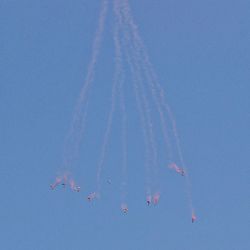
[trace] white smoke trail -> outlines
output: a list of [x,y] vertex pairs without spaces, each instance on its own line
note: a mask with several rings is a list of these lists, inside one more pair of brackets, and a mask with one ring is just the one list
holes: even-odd
[[[127,48],[131,53],[130,59],[132,62],[133,73],[131,74],[136,74],[137,79],[135,83],[137,85],[139,98],[141,99],[142,107],[143,112],[145,116],[145,124],[150,147],[149,152],[149,159],[152,170],[148,171],[154,173],[154,185],[157,190],[159,184],[158,179],[158,174],[159,170],[158,161],[158,151],[154,133],[154,126],[152,120],[152,112],[147,96],[142,76],[144,72],[143,66],[140,58],[139,52],[134,44],[133,38],[131,32],[126,15],[123,15],[123,24],[126,36],[125,40],[127,41]],[[120,11],[124,14],[125,10],[124,3]]]
[[88,66],[87,74],[84,83],[84,85],[81,90],[79,99],[78,99],[70,129],[65,141],[64,151],[63,170],[70,168],[74,159],[78,157],[79,148],[80,144],[84,131],[87,114],[87,103],[88,93],[91,85],[92,85],[95,73],[95,68],[101,44],[107,11],[108,2],[107,0],[103,0],[99,17],[98,26],[93,43],[92,50],[92,54],[90,62]]
[[[186,191],[188,196],[190,209],[192,214],[194,214],[193,203],[192,205],[191,185],[189,177],[187,173],[187,169],[184,160],[182,152],[180,145],[179,134],[178,136],[177,130],[176,123],[170,108],[165,99],[164,92],[157,79],[156,74],[153,67],[151,62],[150,62],[148,54],[144,44],[137,30],[137,28],[133,20],[128,2],[128,0],[124,0],[124,13],[132,31],[135,44],[136,44],[138,50],[140,50],[143,56],[144,63],[146,72],[149,78],[150,77],[151,78],[150,85],[151,83],[151,88],[153,92],[154,98],[157,99],[156,96],[157,91],[158,91],[158,95],[160,99],[161,106],[164,108],[168,115],[171,121],[177,149],[181,164],[186,173],[185,177],[186,181],[187,187]],[[156,105],[159,107],[159,104]]]
[[101,154],[98,162],[97,169],[97,178],[96,176],[97,184],[97,191],[98,195],[100,193],[101,183],[101,175],[103,168],[105,158],[107,149],[108,142],[112,125],[113,119],[113,115],[115,110],[116,102],[117,87],[119,83],[121,71],[120,64],[121,58],[118,37],[118,26],[116,26],[114,32],[114,40],[116,49],[115,60],[116,69],[114,75],[112,90],[111,99],[111,108],[109,113],[108,118],[107,126],[105,132],[101,149]]
[[172,153],[169,136],[168,133],[168,127],[166,121],[164,117],[164,113],[157,95],[153,80],[151,78],[150,74],[148,70],[148,65],[146,64],[144,59],[146,50],[144,45],[138,33],[137,28],[133,20],[128,2],[129,1],[123,1],[123,12],[127,23],[130,27],[130,31],[132,32],[132,36],[134,37],[133,42],[134,47],[137,61],[140,64],[144,71],[144,73],[149,84],[153,99],[156,104],[157,109],[160,116],[162,132],[163,132],[164,140],[167,148],[166,152],[168,159],[169,162],[172,162]]
[[122,172],[121,193],[122,191],[121,197],[122,201],[121,202],[126,204],[127,188],[127,116],[124,95],[123,90],[124,92],[123,84],[124,86],[124,70],[122,66],[122,61],[121,42],[119,38],[119,32],[121,28],[121,22],[119,14],[119,4],[117,0],[114,0],[114,8],[113,8],[115,16],[115,27],[114,34],[115,54],[115,58],[116,66],[115,64],[117,74],[120,75],[119,93],[120,99],[120,104],[122,119],[122,168]]
[[[130,54],[131,50],[130,43],[129,31],[126,31],[124,22],[123,18],[121,14],[121,6],[119,6],[119,11],[117,11],[118,18],[120,21],[120,26],[121,24],[124,37],[123,40],[123,47],[125,48],[126,52],[125,51],[127,61],[131,72],[133,83],[134,90],[136,101],[137,109],[139,113],[141,124],[142,125],[143,137],[145,145],[145,158],[146,180],[146,189],[147,195],[151,195],[151,177],[150,164],[152,160],[150,156],[151,155],[151,151],[150,146],[152,146],[151,142],[152,140],[153,143],[152,137],[149,136],[150,124],[147,127],[148,119],[149,109],[145,108],[145,99],[143,99],[143,97],[140,92],[140,85],[137,83],[141,83],[142,81],[140,74],[140,69]],[[150,137],[151,141],[149,140]],[[143,111],[146,110],[146,112]]]

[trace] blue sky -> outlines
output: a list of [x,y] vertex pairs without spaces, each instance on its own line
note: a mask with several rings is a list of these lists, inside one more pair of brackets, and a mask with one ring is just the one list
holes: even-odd
[[[1,204],[0,209],[1,249],[9,250],[70,249],[94,249],[193,250],[250,250],[249,230],[250,226],[250,192],[249,171],[250,76],[249,71],[250,55],[249,42],[250,2],[246,0],[197,1],[131,0],[132,11],[155,68],[175,115],[185,158],[191,177],[194,204],[199,220],[194,225],[190,222],[183,184],[177,177],[170,180],[173,189],[163,195],[158,207],[148,209],[144,203],[144,198],[138,195],[143,188],[137,180],[140,173],[135,166],[130,166],[129,200],[131,209],[125,217],[115,206],[120,197],[107,195],[119,193],[112,187],[105,187],[103,198],[94,204],[87,204],[84,194],[58,190],[52,193],[48,186],[54,179],[61,163],[63,143],[70,124],[74,107],[84,80],[91,53],[91,46],[97,23],[100,1],[0,0],[0,19],[0,118],[0,172],[1,176],[0,189]],[[95,108],[103,103],[102,96],[110,85],[110,75],[113,69],[111,56],[113,52],[111,11],[109,12],[95,81],[99,88],[90,113],[97,112]],[[90,170],[95,158],[95,143],[87,150],[84,146],[75,175],[76,180],[88,190],[83,180],[91,186],[95,170],[84,173],[86,164]],[[101,135],[98,116],[90,115],[93,119],[91,125],[93,138]],[[108,174],[116,173],[116,166],[111,164]],[[91,157],[85,161],[86,155]],[[114,187],[118,180],[114,179]]]

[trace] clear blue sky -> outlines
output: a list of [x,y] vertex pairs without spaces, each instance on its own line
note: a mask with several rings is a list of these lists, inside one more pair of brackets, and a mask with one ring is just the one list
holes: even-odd
[[[149,209],[141,201],[130,196],[130,212],[125,217],[115,206],[113,199],[108,195],[95,204],[87,204],[84,195],[68,192],[51,192],[49,185],[54,178],[61,162],[62,147],[72,116],[72,112],[84,79],[91,51],[91,45],[96,27],[100,1],[77,0],[73,1],[57,0],[0,0],[0,191],[0,248],[6,250],[78,250],[82,249],[95,250],[105,249],[136,250],[250,250],[250,172],[249,167],[250,137],[250,50],[249,46],[250,2],[246,0],[206,0],[176,0],[131,0],[133,13],[163,87],[167,93],[168,99],[176,117],[185,158],[189,168],[193,192],[194,204],[199,220],[194,224],[190,223],[186,201],[181,182],[176,179],[172,180],[177,189],[165,193],[158,207]],[[109,18],[106,27],[96,82],[100,84],[100,97],[109,82],[109,74],[113,70],[109,54],[113,53],[112,34],[112,25],[109,11]],[[92,173],[84,177],[81,169],[77,172],[76,179],[84,187],[83,178],[91,183]],[[135,190],[142,188],[137,182],[132,182],[129,187],[130,195]],[[92,126],[99,134],[98,117]],[[82,160],[81,166],[91,164]],[[134,165],[129,173],[133,177],[133,171]],[[89,151],[90,157],[95,152]],[[110,166],[112,171],[117,166]]]

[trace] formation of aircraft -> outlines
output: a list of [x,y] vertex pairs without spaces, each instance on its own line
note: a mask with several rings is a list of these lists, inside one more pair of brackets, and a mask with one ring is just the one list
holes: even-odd
[[[77,186],[72,178],[68,181],[67,175],[62,177],[57,177],[54,183],[51,184],[50,187],[53,190],[60,184],[65,188],[67,184],[68,183],[72,191],[80,192],[80,186]],[[153,202],[154,205],[158,204],[160,198],[160,194],[159,193],[155,193],[153,196],[149,195],[146,198],[146,203],[148,206]],[[180,175],[185,175],[185,174],[184,170],[180,168],[174,163],[173,163],[169,165],[170,168],[175,170],[176,172],[182,174]],[[97,198],[97,194],[94,192],[92,193],[90,193],[87,197],[87,199],[89,202],[96,198]],[[122,204],[121,207],[121,211],[122,209],[123,213],[128,213],[128,207],[126,204]],[[196,215],[193,213],[192,212],[191,221],[193,224],[197,219]],[[107,184],[111,184],[111,180],[107,180]]]
[[68,179],[66,175],[62,177],[56,177],[56,179],[54,183],[50,185],[50,187],[53,191],[60,183],[64,189],[65,188],[66,188],[67,183],[68,183],[71,189],[72,190],[78,192],[80,192],[80,186],[77,186],[73,180],[71,178],[68,182]]

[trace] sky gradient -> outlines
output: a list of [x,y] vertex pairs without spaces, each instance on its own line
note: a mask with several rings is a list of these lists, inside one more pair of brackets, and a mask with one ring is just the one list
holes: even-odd
[[[128,190],[131,195],[129,199],[131,209],[125,217],[119,209],[115,209],[118,197],[104,196],[100,202],[88,204],[84,195],[61,190],[51,191],[48,186],[54,180],[61,162],[63,145],[71,120],[76,101],[85,78],[100,7],[100,1],[0,0],[0,154],[0,195],[1,199],[0,212],[1,249],[10,250],[71,250],[86,249],[91,250],[108,249],[131,250],[250,250],[249,232],[250,228],[250,172],[249,168],[250,134],[249,130],[250,118],[250,51],[249,44],[250,2],[246,0],[171,1],[157,0],[130,1],[133,15],[170,104],[175,115],[185,159],[188,166],[191,179],[194,205],[198,218],[197,223],[191,224],[182,181],[175,179],[169,180],[174,188],[162,196],[162,200],[157,207],[148,209],[144,203],[144,198],[137,195],[142,186],[137,183],[138,172],[130,168],[131,181]],[[102,96],[110,85],[109,78],[112,73],[114,47],[112,39],[113,26],[110,7],[95,80],[100,87],[90,113],[102,102]],[[74,172],[79,185],[84,178],[91,186],[93,175],[83,176],[83,167],[91,165],[94,155],[94,144],[89,152],[83,152],[81,167]],[[93,136],[101,136],[97,115],[92,125]],[[84,154],[92,156],[88,162],[84,162]],[[116,165],[110,165],[110,171],[116,171]]]

